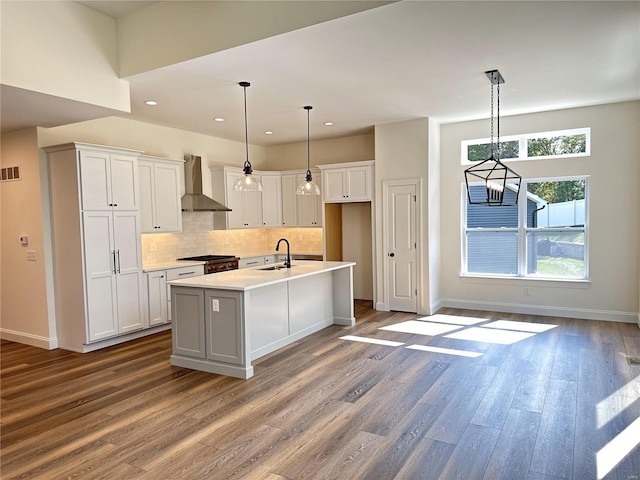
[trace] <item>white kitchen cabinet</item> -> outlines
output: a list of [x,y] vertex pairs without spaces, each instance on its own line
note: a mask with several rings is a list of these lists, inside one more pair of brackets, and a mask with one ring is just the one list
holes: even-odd
[[243,174],[241,169],[230,167],[212,167],[211,169],[213,192],[213,198],[232,210],[229,212],[214,212],[214,229],[227,229],[258,228],[262,227],[262,192],[238,192],[233,189],[233,185],[236,179]]
[[323,202],[328,203],[364,202],[373,200],[373,161],[367,161],[363,162],[355,162],[339,164],[325,165],[320,166],[322,171],[323,187]]
[[95,210],[138,210],[138,198],[137,153],[124,150],[85,144],[77,150],[80,174],[81,207],[84,211]]
[[140,156],[138,163],[138,174],[139,180],[141,229],[143,233],[177,232],[182,231],[181,198],[183,160],[174,160],[148,156]]
[[263,227],[281,227],[283,222],[282,217],[282,193],[281,176],[279,172],[268,173],[266,172],[260,172],[260,177],[263,185],[262,200],[262,222]]
[[[301,227],[318,227],[322,225],[322,195],[296,195],[297,199],[297,224]],[[313,173],[313,180],[322,192],[321,174],[318,172]],[[306,173],[304,174],[299,174],[297,180],[297,185],[305,181]]]
[[164,324],[169,321],[168,310],[169,305],[167,299],[167,287],[166,283],[167,279],[165,271],[155,271],[147,273],[147,289],[149,326],[154,325]]
[[110,212],[90,211],[83,214],[83,224],[88,320],[88,341],[93,341],[143,328],[143,320],[141,274],[141,258],[137,212]]
[[249,268],[264,265],[265,263],[265,256],[255,256],[253,257],[249,257],[241,258],[238,263],[238,268],[240,269],[245,268]]
[[297,180],[298,176],[294,173],[288,174],[283,173],[281,177],[282,191],[282,227],[297,227],[297,199],[296,190],[298,185]]
[[[142,273],[139,214],[137,207],[137,161],[138,151],[78,143],[72,143],[46,148],[49,164],[49,183],[51,214],[53,225],[53,255],[57,334],[60,348],[83,352],[89,351],[138,336],[148,326],[144,314],[144,278]],[[100,171],[104,173],[102,183],[96,180]],[[119,186],[117,178],[124,178],[124,184]]]
[[[318,227],[322,225],[322,217],[321,213],[322,199],[320,195],[297,195],[296,192],[298,186],[305,180],[307,170],[303,171],[282,173],[282,227]],[[314,169],[312,172],[314,182],[321,188],[320,171]]]

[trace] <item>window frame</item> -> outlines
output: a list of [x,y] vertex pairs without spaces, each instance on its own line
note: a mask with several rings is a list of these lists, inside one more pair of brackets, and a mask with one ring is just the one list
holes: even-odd
[[[591,127],[583,127],[579,128],[532,133],[504,136],[500,136],[500,143],[511,141],[519,141],[518,157],[501,158],[501,160],[508,161],[514,161],[541,160],[567,158],[586,157],[590,156],[591,136]],[[581,135],[585,133],[586,137],[585,152],[555,155],[537,156],[528,156],[527,141],[531,139],[550,138],[561,136]],[[466,140],[461,141],[461,165],[467,166],[476,164],[483,160],[471,161],[468,158],[468,147],[472,145],[480,145],[490,143],[491,138],[485,138]]]
[[[478,227],[467,228],[467,212],[468,200],[465,183],[461,183],[461,276],[465,277],[540,280],[555,282],[590,282],[589,257],[590,175],[576,175],[572,176],[530,178],[521,180],[517,206],[518,218],[518,227],[492,227],[488,228]],[[528,184],[533,183],[571,181],[584,180],[585,184],[585,198],[584,227],[527,227],[527,200]],[[528,255],[527,246],[528,234],[537,232],[559,232],[563,233],[574,232],[582,232],[584,237],[584,276],[580,278],[576,277],[559,277],[531,275],[527,272],[527,263]],[[517,236],[517,274],[503,274],[472,272],[468,272],[468,232],[499,232],[504,233],[515,232]],[[483,182],[474,182],[469,185],[483,186]]]

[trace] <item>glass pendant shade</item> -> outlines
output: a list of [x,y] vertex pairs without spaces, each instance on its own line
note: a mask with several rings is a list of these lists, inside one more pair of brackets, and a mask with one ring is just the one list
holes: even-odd
[[244,97],[244,111],[245,133],[245,141],[246,159],[244,163],[243,170],[244,175],[236,179],[233,186],[234,191],[263,191],[263,188],[259,178],[253,175],[252,167],[249,160],[248,139],[247,105],[246,98],[246,88],[250,86],[250,82],[240,82],[239,85],[243,87]]
[[321,195],[320,189],[317,184],[313,182],[312,175],[310,169],[310,146],[309,123],[309,116],[310,110],[314,107],[310,106],[306,106],[302,107],[307,111],[307,168],[305,180],[299,185],[296,191],[296,195]]
[[307,171],[306,179],[298,187],[296,191],[296,195],[320,195],[320,190],[317,184],[312,180],[312,176],[310,170]]

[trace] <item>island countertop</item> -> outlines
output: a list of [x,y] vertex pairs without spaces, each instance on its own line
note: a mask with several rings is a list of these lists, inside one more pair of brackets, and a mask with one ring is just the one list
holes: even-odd
[[175,286],[242,291],[249,290],[308,276],[356,265],[354,262],[310,261],[297,260],[292,262],[291,269],[284,268],[276,270],[267,270],[278,265],[271,265],[242,269],[225,271],[213,274],[187,278],[167,282],[167,284]]

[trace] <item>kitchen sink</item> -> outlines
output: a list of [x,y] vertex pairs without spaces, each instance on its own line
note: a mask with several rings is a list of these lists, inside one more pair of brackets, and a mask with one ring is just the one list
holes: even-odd
[[[257,269],[259,270],[279,270],[287,268],[283,265],[274,265],[270,266]],[[292,265],[292,267],[294,266],[296,265]]]

